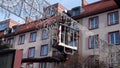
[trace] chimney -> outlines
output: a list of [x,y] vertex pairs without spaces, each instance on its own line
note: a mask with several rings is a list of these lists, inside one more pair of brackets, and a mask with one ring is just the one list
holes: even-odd
[[82,7],[86,6],[88,4],[86,0],[82,0]]

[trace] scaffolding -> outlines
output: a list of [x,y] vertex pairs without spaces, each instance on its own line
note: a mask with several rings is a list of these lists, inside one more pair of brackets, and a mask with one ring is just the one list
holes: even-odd
[[[43,8],[44,8],[50,5],[50,3],[48,1],[44,0],[0,0],[0,13],[5,15],[1,15],[4,16],[5,20],[7,18],[12,18],[13,17],[14,18],[16,16],[19,18],[25,21],[26,19],[26,17],[33,20],[39,19],[44,15]],[[14,14],[15,16],[13,16]]]

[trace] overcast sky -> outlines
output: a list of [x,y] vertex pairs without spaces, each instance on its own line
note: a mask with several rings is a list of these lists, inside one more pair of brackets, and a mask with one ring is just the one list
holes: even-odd
[[[52,3],[50,4],[53,4],[59,2],[60,3],[68,9],[70,9],[74,7],[82,5],[81,4],[81,0],[47,0]],[[85,0],[89,3],[90,3],[94,2],[99,0]]]

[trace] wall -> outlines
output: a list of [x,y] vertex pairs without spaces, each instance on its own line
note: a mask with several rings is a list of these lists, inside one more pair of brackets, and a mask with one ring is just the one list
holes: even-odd
[[[41,58],[44,56],[40,56],[41,45],[43,45],[48,44],[49,48],[48,49],[48,56],[52,56],[52,51],[50,49],[50,37],[51,37],[49,33],[49,38],[46,40],[42,40],[41,36],[42,38],[42,30],[36,30],[37,33],[36,42],[29,42],[30,37],[30,33],[32,32],[25,33],[25,40],[24,44],[20,45],[18,45],[18,43],[19,35],[15,36],[14,39],[14,48],[17,49],[23,49],[23,58],[28,58],[28,49],[31,47],[35,47],[35,58]],[[33,67],[34,65],[34,68],[38,68],[39,67],[39,63],[34,63]],[[52,67],[54,65],[51,65],[52,66],[50,67],[51,66],[48,64],[52,64],[53,63],[47,63],[48,67],[49,68],[53,68]],[[26,63],[24,63],[23,65],[25,68],[26,64]],[[44,57],[46,57],[45,55]]]
[[[80,44],[83,45],[78,48],[82,48],[82,53],[83,57],[85,57],[89,55],[92,55],[94,50],[92,49],[88,49],[88,38],[90,35],[99,34],[99,38],[107,42],[108,42],[108,32],[112,32],[115,31],[120,30],[120,24],[109,26],[107,25],[108,21],[107,23],[107,17],[108,13],[116,11],[119,11],[119,17],[120,15],[120,9],[116,10],[115,10],[103,13],[88,17],[84,18],[79,20],[81,24],[82,24],[84,28],[81,30],[82,36],[81,35],[82,40],[81,38],[82,43]],[[95,16],[99,16],[99,28],[98,29],[90,30],[86,29],[88,28],[89,17],[90,18]],[[119,20],[120,22],[120,17]]]

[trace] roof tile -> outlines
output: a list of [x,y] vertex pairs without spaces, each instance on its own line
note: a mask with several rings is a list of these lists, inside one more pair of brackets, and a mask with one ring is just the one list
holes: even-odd
[[108,11],[118,8],[118,7],[114,1],[115,0],[102,0],[91,4],[89,4],[83,7],[83,13],[82,11],[81,15],[73,17],[75,19],[83,18],[89,16],[93,15],[107,11]]

